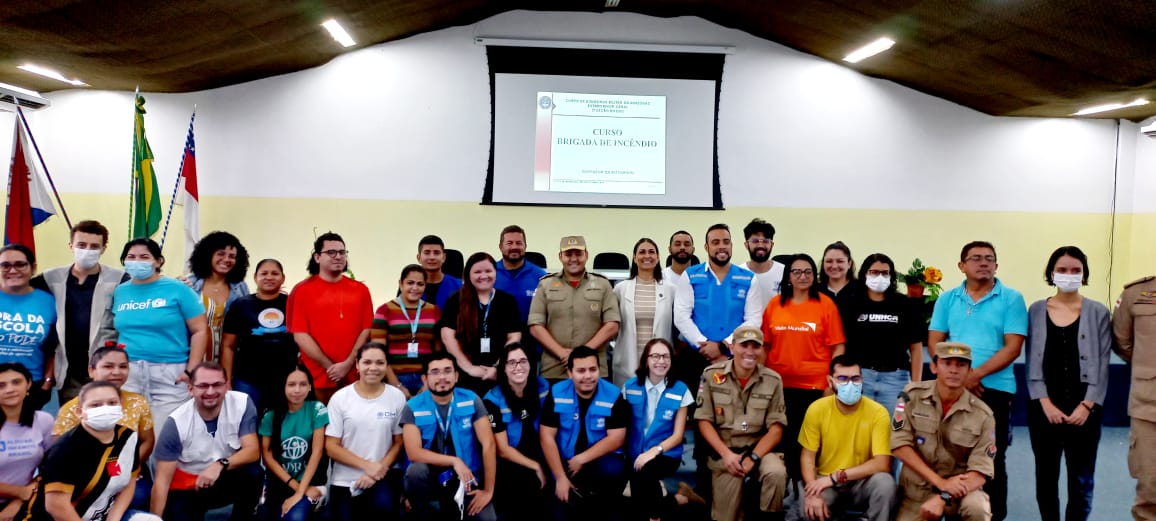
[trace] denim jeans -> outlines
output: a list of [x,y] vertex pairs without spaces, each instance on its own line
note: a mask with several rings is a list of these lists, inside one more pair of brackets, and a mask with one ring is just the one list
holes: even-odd
[[1089,416],[1083,425],[1060,424],[1056,425],[1049,423],[1038,400],[1034,400],[1029,403],[1028,412],[1029,430],[1035,462],[1036,480],[1036,495],[1042,521],[1060,521],[1060,508],[1058,496],[1058,486],[1061,456],[1066,464],[1068,501],[1064,518],[1067,521],[1082,521],[1088,519],[1091,509],[1094,485],[1094,477],[1098,445],[1101,434],[1101,413],[1098,407]]
[[897,402],[898,395],[910,381],[910,372],[906,370],[901,370],[882,372],[866,368],[862,368],[863,385],[862,394],[885,407],[889,413],[893,413]]
[[191,398],[188,387],[185,383],[177,383],[178,378],[185,372],[186,363],[157,363],[140,360],[130,362],[130,371],[122,390],[141,394],[148,401],[153,417],[155,429],[159,432],[172,412]]
[[349,487],[333,485],[329,487],[329,520],[363,520],[398,519],[400,515],[400,504],[399,499],[401,488],[399,472],[395,469],[391,469],[384,478],[368,489],[362,490],[359,495],[353,496]]
[[[605,521],[613,521],[621,515],[621,502],[627,479],[627,468],[622,454],[611,453],[603,456],[583,466],[581,470],[570,479],[575,490],[571,490],[569,503],[564,503],[554,497],[553,520],[558,521],[571,521],[595,519]],[[567,461],[563,460],[563,467],[567,468]]]
[[263,473],[259,463],[254,462],[224,471],[214,485],[208,489],[192,490],[170,490],[164,517],[164,521],[202,521],[207,511],[229,505],[233,505],[229,521],[250,521],[260,499],[262,485]]

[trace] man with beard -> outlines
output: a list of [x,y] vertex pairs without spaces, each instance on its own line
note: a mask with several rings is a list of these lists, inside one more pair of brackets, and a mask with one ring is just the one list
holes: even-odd
[[672,281],[677,281],[685,271],[692,263],[695,250],[692,237],[689,232],[681,230],[676,232],[671,236],[668,247],[668,252],[670,256],[670,265],[664,268],[663,278]]
[[[520,312],[521,320],[524,324],[528,317],[532,297],[540,279],[547,274],[546,270],[526,261],[524,256],[527,248],[525,232],[518,224],[504,227],[500,235],[499,247],[501,254],[501,262],[497,263],[494,287],[500,291],[504,291],[514,296]],[[528,335],[523,335],[524,340]]]
[[627,426],[633,421],[630,405],[621,395],[621,390],[599,375],[600,355],[589,346],[577,346],[565,362],[569,378],[556,383],[542,405],[539,436],[545,459],[555,479],[555,521],[599,519],[617,515],[627,477],[627,471],[621,449],[625,442]]
[[316,238],[308,269],[311,277],[297,284],[290,293],[287,303],[287,325],[302,353],[302,360],[312,375],[316,394],[320,402],[327,404],[332,394],[352,380],[349,376],[355,364],[356,348],[368,341],[374,314],[369,290],[364,284],[342,275],[348,267],[348,251],[341,236],[331,231]]
[[744,266],[755,274],[755,283],[752,291],[758,296],[756,300],[764,309],[773,297],[779,294],[785,266],[778,262],[771,260],[771,254],[773,249],[775,229],[772,225],[764,220],[755,218],[744,229],[745,243],[750,259]]
[[434,519],[436,512],[431,508],[434,502],[439,503],[441,514],[457,511],[454,498],[459,483],[467,490],[462,504],[465,519],[492,521],[496,519],[492,501],[496,474],[496,444],[485,406],[479,397],[469,390],[457,389],[458,371],[452,355],[442,350],[428,357],[423,364],[423,378],[427,390],[410,399],[400,415],[406,454],[412,463],[405,472],[405,490],[417,519]]
[[257,413],[253,403],[245,393],[227,390],[227,376],[223,367],[215,362],[202,362],[191,371],[188,388],[192,398],[173,412],[166,421],[158,438],[155,452],[156,468],[150,510],[166,520],[201,521],[209,509],[232,505],[231,520],[250,520],[260,499],[263,473],[257,461],[260,455],[257,431]]
[[[708,262],[689,267],[678,280],[674,310],[674,323],[686,340],[701,356],[683,360],[687,370],[699,374],[709,364],[723,361],[730,356],[729,335],[741,324],[760,325],[762,308],[752,291],[755,275],[748,269],[731,263],[732,244],[729,226],[717,223],[709,228],[706,235]],[[698,376],[686,382],[693,392],[698,388]]]

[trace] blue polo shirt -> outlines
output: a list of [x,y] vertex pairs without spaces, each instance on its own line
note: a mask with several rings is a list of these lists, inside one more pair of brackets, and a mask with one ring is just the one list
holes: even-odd
[[496,268],[496,278],[494,288],[509,293],[515,297],[523,324],[527,321],[532,298],[540,279],[547,274],[546,270],[525,260],[522,267],[516,270],[510,271],[505,268],[502,261],[498,260]]
[[[997,277],[994,288],[977,302],[973,302],[965,289],[966,282],[942,294],[935,304],[929,329],[945,333],[948,341],[965,343],[972,348],[973,367],[982,365],[1004,346],[1004,334],[1016,334],[1026,336],[1028,328],[1028,315],[1025,301],[1019,292],[1002,284]],[[1016,390],[1013,367],[1010,365],[982,379],[982,384],[986,387],[1014,394]]]

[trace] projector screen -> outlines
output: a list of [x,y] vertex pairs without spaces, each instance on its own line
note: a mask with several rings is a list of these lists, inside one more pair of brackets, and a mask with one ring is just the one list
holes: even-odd
[[[721,209],[718,188],[714,130],[717,112],[718,77],[721,73],[722,56],[710,56],[709,73],[688,77],[684,62],[676,77],[654,77],[659,68],[668,76],[671,68],[654,65],[656,55],[662,63],[677,55],[669,53],[511,48],[490,48],[493,108],[492,155],[483,204],[510,204]],[[535,54],[521,59],[494,59],[495,52]],[[689,55],[701,62],[704,55]]]

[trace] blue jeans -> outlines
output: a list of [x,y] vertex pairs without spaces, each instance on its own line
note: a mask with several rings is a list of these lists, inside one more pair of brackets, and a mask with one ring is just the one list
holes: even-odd
[[[607,521],[617,519],[621,512],[621,503],[627,479],[627,468],[622,454],[611,453],[603,456],[587,464],[570,479],[575,490],[571,490],[569,503],[563,503],[554,497],[554,521],[562,521],[595,519]],[[567,461],[563,460],[563,468],[567,467]]]
[[862,367],[863,387],[863,395],[884,406],[889,413],[893,413],[897,402],[898,395],[910,381],[910,372],[906,370],[899,370],[887,372],[882,372]]
[[314,504],[305,496],[299,501],[286,513],[282,516],[282,504],[292,495],[292,491],[287,485],[275,480],[268,480],[266,487],[266,499],[265,503],[266,517],[267,521],[307,521],[314,518]]
[[329,487],[329,518],[333,520],[382,520],[398,519],[400,515],[399,502],[399,493],[401,489],[399,472],[392,468],[384,479],[380,480],[373,487],[361,491],[360,495],[352,496],[350,488],[334,485]]
[[254,404],[259,415],[263,413],[262,391],[258,387],[246,381],[234,378],[231,384],[232,390],[244,393],[248,395]]
[[416,395],[423,386],[423,384],[420,373],[400,373],[396,375],[400,383],[410,391],[411,395]]
[[164,516],[164,521],[202,521],[207,511],[229,505],[233,505],[229,521],[250,521],[260,499],[262,479],[264,474],[259,463],[255,462],[226,470],[211,488],[198,490],[170,490]]

